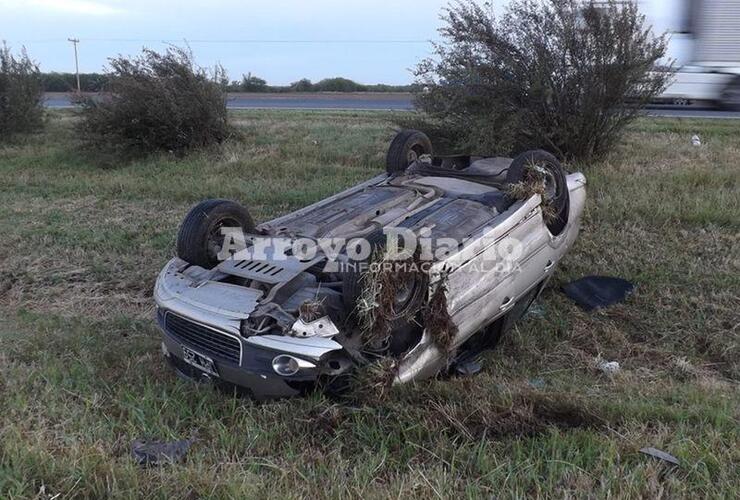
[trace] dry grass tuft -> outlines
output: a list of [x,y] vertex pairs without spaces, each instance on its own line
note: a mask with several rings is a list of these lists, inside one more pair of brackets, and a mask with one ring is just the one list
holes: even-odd
[[357,369],[352,375],[352,379],[351,388],[347,395],[351,400],[373,403],[381,402],[387,400],[392,390],[398,367],[397,361],[393,358],[386,356]]
[[527,166],[525,173],[524,178],[521,182],[506,185],[505,192],[508,197],[517,200],[526,200],[535,195],[540,195],[542,198],[541,206],[543,218],[547,224],[553,222],[557,216],[557,213],[553,206],[544,199],[544,195],[546,191],[544,178],[533,167]]
[[[397,260],[389,259],[383,249],[378,249],[374,254],[367,270],[362,276],[362,289],[358,302],[357,310],[363,342],[367,346],[372,350],[376,350],[380,347],[387,345],[395,321],[410,318],[399,318],[395,305],[397,294],[403,284],[414,278],[413,274],[418,273],[417,258],[413,257],[403,260]],[[417,311],[409,311],[410,316]]]
[[306,323],[310,323],[320,319],[326,315],[323,300],[312,300],[303,302],[299,308],[299,313],[300,319]]
[[423,321],[425,327],[438,347],[444,352],[450,353],[453,341],[458,332],[457,326],[453,323],[448,310],[445,279],[442,278],[435,289],[423,311]]

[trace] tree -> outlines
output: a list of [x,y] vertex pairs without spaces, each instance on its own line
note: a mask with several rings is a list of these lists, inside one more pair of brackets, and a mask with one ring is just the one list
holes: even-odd
[[40,129],[43,125],[43,92],[39,68],[28,56],[24,48],[22,49],[19,56],[14,56],[9,47],[4,44],[0,48],[0,140],[9,138],[18,133],[27,133]]
[[671,72],[651,72],[656,62],[666,54],[666,36],[654,36],[634,3],[623,3],[612,0],[585,3],[577,0],[513,0],[500,19],[472,0],[460,0],[446,8],[443,17],[446,25],[439,31],[443,41],[435,46],[435,56],[420,63],[415,72],[418,86],[415,102],[422,114],[405,118],[401,124],[425,129],[451,150],[473,151],[480,154],[511,153],[533,148],[545,148],[563,158],[590,159],[606,153],[619,139],[626,125],[638,116],[641,108],[664,89]]
[[292,91],[299,92],[309,92],[313,90],[313,85],[311,80],[305,78],[291,84],[290,87]]
[[268,90],[267,83],[265,80],[253,75],[249,72],[247,75],[243,75],[242,81],[240,85],[240,91],[245,92],[264,92]]

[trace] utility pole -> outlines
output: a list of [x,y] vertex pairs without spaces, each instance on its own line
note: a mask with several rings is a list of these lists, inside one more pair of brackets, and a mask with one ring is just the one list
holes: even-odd
[[81,93],[80,77],[79,73],[78,54],[77,45],[80,40],[76,38],[68,38],[69,42],[73,43],[74,47],[76,73],[77,92],[79,96]]

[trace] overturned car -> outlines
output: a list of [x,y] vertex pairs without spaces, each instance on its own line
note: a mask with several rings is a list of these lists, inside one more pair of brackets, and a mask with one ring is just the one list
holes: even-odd
[[385,173],[331,197],[271,221],[256,225],[245,207],[230,200],[208,200],[196,205],[186,216],[178,233],[177,256],[164,267],[154,287],[158,321],[163,333],[162,352],[182,376],[244,388],[256,398],[291,397],[319,387],[341,390],[354,372],[381,359],[392,360],[394,382],[400,383],[427,378],[466,362],[494,345],[533,302],[578,234],[585,198],[585,178],[581,173],[567,174],[555,157],[543,151],[529,151],[514,158],[434,157],[429,139],[421,132],[406,129],[397,135],[389,148]]

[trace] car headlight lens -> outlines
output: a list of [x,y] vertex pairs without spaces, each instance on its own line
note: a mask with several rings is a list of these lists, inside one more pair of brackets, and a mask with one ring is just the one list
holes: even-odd
[[272,364],[273,369],[278,375],[287,377],[296,375],[301,369],[312,368],[317,367],[313,363],[287,355],[278,355],[273,359]]

